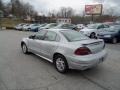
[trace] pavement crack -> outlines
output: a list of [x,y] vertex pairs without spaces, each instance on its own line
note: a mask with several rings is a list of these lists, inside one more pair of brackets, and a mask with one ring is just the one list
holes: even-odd
[[111,90],[106,87],[96,82],[85,75],[86,74],[81,73],[81,76],[85,79],[86,79],[92,83],[105,90]]
[[[3,84],[3,85],[5,89],[8,90],[8,89],[5,83],[4,83],[4,81],[0,78],[0,82],[1,82],[1,84]],[[0,76],[1,77],[1,76]]]

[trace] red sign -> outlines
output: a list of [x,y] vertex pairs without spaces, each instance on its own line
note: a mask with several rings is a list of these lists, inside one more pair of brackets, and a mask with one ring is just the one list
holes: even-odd
[[102,4],[97,4],[95,5],[85,5],[85,10],[86,14],[90,15],[95,14],[101,14],[102,12]]

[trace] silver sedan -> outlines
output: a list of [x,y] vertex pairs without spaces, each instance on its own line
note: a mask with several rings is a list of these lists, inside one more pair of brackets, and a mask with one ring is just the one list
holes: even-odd
[[105,44],[103,40],[99,39],[91,39],[76,31],[64,29],[48,29],[46,30],[42,30],[35,34],[30,36],[27,38],[23,38],[21,42],[21,45],[23,53],[26,54],[29,52],[31,52],[53,63],[55,67],[60,73],[64,73],[68,71],[68,69],[76,69],[83,70],[94,67],[95,66],[99,64],[105,60],[106,56]]

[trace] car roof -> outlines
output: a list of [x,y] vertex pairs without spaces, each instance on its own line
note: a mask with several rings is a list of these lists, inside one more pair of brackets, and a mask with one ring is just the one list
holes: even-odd
[[50,31],[59,32],[60,31],[64,31],[68,30],[68,31],[72,29],[56,29],[52,28],[54,29],[46,29],[44,30]]

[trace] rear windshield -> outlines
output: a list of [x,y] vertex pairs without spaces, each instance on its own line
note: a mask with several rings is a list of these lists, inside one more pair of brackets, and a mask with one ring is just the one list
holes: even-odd
[[79,41],[84,40],[90,39],[88,37],[84,35],[79,32],[71,30],[67,31],[69,30],[63,30],[65,31],[60,31],[69,42]]

